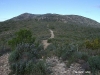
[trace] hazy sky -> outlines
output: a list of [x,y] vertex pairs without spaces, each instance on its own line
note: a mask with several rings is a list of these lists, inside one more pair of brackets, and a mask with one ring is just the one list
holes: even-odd
[[100,0],[0,0],[0,21],[3,21],[19,15],[26,12],[34,14],[40,14],[51,13],[55,13],[59,14],[68,15],[72,14],[75,15],[79,15],[87,17],[95,20],[99,22],[100,22]]

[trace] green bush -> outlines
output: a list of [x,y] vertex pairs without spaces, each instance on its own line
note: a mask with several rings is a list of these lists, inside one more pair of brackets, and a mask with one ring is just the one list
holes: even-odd
[[46,75],[47,74],[46,70],[47,72],[46,68],[47,69],[46,65],[44,61],[38,61],[37,63],[33,63],[33,61],[29,61],[29,63],[27,63],[25,70],[26,74],[35,75]]
[[50,43],[54,40],[50,38],[50,39],[47,40],[48,43]]
[[90,67],[93,74],[94,75],[96,75],[100,69],[100,56],[93,56],[89,58],[88,61]]
[[47,51],[49,52],[46,54],[51,54],[52,56],[52,54],[62,58],[63,60],[67,60],[66,59],[70,57],[68,56],[70,56],[77,50],[76,45],[72,44],[61,44],[63,45],[57,44],[56,43],[54,44],[49,45],[46,51]]
[[21,62],[11,64],[11,67],[9,68],[13,69],[13,74],[18,75],[48,75],[46,74],[50,75],[47,73],[47,67],[44,61],[41,60],[40,62],[40,60],[36,62],[33,61],[33,60],[29,60],[31,61],[25,62],[21,61]]
[[54,26],[50,26],[50,29],[55,29],[55,27]]
[[36,39],[32,37],[32,33],[28,30],[21,30],[18,32],[16,32],[16,34],[15,38],[14,38],[8,42],[9,46],[10,44],[11,46],[13,49],[13,50],[10,55],[9,57],[10,69],[13,71],[9,74],[22,75],[28,75],[26,74],[30,75],[28,74],[32,75],[34,74],[35,75],[46,75],[46,67],[45,62],[38,60],[42,58],[43,54],[43,47],[40,43],[39,45],[39,42],[34,42],[35,40]]
[[10,69],[11,69],[13,74],[18,75],[28,75],[26,74],[31,75],[46,75],[46,66],[44,61],[41,61],[38,59],[42,58],[42,49],[39,48],[33,44],[23,43],[22,44],[18,44],[15,50],[11,52],[10,56],[9,57]]
[[91,40],[86,40],[85,42],[86,48],[91,49],[95,50],[93,49],[99,49],[100,47],[100,40],[99,39],[95,39],[93,40],[89,41]]
[[12,48],[16,47],[17,44],[24,43],[34,43],[35,39],[35,38],[32,37],[32,34],[30,30],[22,29],[24,30],[21,30],[15,33],[15,37],[8,41],[8,43]]
[[19,52],[15,50],[16,51],[11,52],[11,54],[9,56],[9,62],[14,63],[12,62],[16,62],[19,58]]
[[73,56],[74,51],[75,53],[77,49],[75,45],[73,44],[71,44],[67,46],[65,44],[65,47],[62,47],[63,52],[62,52],[61,56],[63,60],[64,60],[68,59],[72,54]]
[[41,58],[42,54],[41,56],[42,51],[43,50],[39,48],[34,45],[35,44],[21,43],[23,44],[18,44],[15,50],[13,51],[12,52],[10,56],[9,55],[9,60],[12,61],[16,58],[17,58],[16,61],[20,59],[24,60],[26,57],[26,60],[34,58],[38,59]]
[[85,52],[75,52],[74,55],[75,58],[80,59],[87,61],[89,57],[89,55]]
[[48,49],[44,50],[44,56],[46,57],[50,57],[56,54],[55,53],[56,48],[54,44],[50,44],[47,48]]
[[25,62],[19,62],[15,63],[12,63],[10,66],[11,71],[12,69],[12,74],[19,75],[24,75],[26,64]]

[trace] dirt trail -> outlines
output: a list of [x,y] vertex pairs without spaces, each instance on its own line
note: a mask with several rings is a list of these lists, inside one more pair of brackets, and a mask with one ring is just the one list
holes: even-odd
[[[10,72],[8,60],[9,54],[8,52],[7,54],[5,54],[1,56],[0,57],[0,75],[8,75]],[[45,50],[50,43],[47,43],[47,40],[43,40],[42,42],[44,46],[44,48]],[[53,31],[49,29],[51,36],[50,38],[54,38],[54,36]]]
[[54,38],[54,34],[52,30],[51,29],[49,30],[51,33],[51,37],[49,38]]
[[[44,51],[48,46],[49,45],[51,44],[46,41],[48,40],[42,40],[43,45],[44,47]],[[54,34],[52,30],[50,29],[49,29],[51,36],[49,39],[52,38],[54,38]]]
[[[71,64],[70,68],[67,67],[65,62],[62,62],[61,59],[60,61],[58,57],[50,57],[49,59],[49,56],[46,60],[46,62],[48,65],[52,65],[48,67],[50,68],[47,68],[51,71],[53,72],[49,75],[84,75],[81,73],[77,73],[75,72],[81,71],[80,66],[78,63],[72,64]],[[44,51],[48,46],[48,45],[52,44],[47,42],[48,38],[47,40],[43,40],[42,42],[44,46]],[[52,30],[50,28],[49,30],[51,35],[49,39],[50,39],[54,38],[54,34]],[[47,27],[49,27],[48,25]]]

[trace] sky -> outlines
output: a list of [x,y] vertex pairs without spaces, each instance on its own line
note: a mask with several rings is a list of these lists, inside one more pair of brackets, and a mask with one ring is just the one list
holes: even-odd
[[95,21],[100,22],[100,0],[0,0],[0,21],[4,21],[8,19],[12,18],[21,14],[24,13],[40,14],[53,13],[65,15],[78,15],[93,19],[93,20],[97,20]]

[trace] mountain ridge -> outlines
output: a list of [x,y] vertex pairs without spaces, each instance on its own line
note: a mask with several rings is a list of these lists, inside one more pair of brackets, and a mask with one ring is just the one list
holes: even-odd
[[72,25],[72,23],[80,25],[84,25],[89,26],[87,25],[96,26],[100,26],[100,23],[96,21],[86,17],[77,15],[67,15],[53,14],[49,13],[45,14],[32,14],[28,13],[24,13],[20,15],[12,18],[9,20],[15,21],[28,20],[33,19],[31,20],[42,21],[57,21],[67,23],[71,23]]
[[[19,63],[17,65],[21,65],[19,64],[20,62],[22,66],[21,68],[22,69],[18,69],[18,73],[21,70],[23,72],[24,67],[26,68],[25,64],[28,60],[30,64],[30,62],[31,56],[33,60],[31,61],[33,62],[35,58],[35,61],[37,61],[44,57],[44,58],[46,61],[47,62],[43,61],[48,65],[51,65],[45,70],[53,73],[51,75],[57,74],[64,75],[65,75],[66,72],[68,75],[72,75],[72,72],[77,71],[82,71],[82,69],[87,70],[89,65],[87,60],[89,59],[87,58],[93,57],[100,54],[100,51],[96,51],[100,49],[100,44],[98,40],[99,40],[100,36],[100,23],[97,22],[93,20],[82,16],[74,15],[68,15],[50,14],[51,13],[45,14],[33,14],[25,13],[3,22],[0,22],[0,55],[2,55],[11,51],[11,52],[15,50],[16,52],[18,52],[12,55],[14,56],[9,56],[14,59],[14,64]],[[12,49],[8,44],[9,40],[10,42],[12,38],[16,40],[17,35],[15,34],[17,33],[21,30],[24,30],[22,29],[29,30],[32,32],[32,37],[35,37],[35,41],[36,42],[32,43],[34,48],[27,44],[25,46],[24,43],[20,44],[16,49]],[[2,70],[7,68],[6,72],[7,74],[9,70],[7,65],[6,67],[4,62],[4,66],[2,65],[1,64],[1,69],[2,75],[3,75],[5,71]],[[46,48],[46,50],[42,49],[44,48],[43,40],[51,44]],[[2,56],[4,57],[0,59],[8,58],[9,53],[8,55]],[[15,56],[19,56],[20,59],[15,60],[16,59],[12,57],[17,57]],[[50,36],[52,36],[54,32],[54,36],[53,40]],[[37,66],[36,72],[38,72],[38,71],[39,67]],[[41,58],[36,60],[36,58],[41,57],[39,56],[43,56]],[[34,46],[35,43],[37,48],[35,50],[35,44]],[[51,33],[51,35],[49,29],[52,30]],[[6,62],[9,60],[7,59],[4,61]],[[33,69],[35,64],[33,63],[33,67],[32,69]],[[17,50],[18,47],[21,50]],[[31,72],[30,69],[29,67],[29,72]],[[94,50],[93,48],[98,48]],[[97,58],[97,62],[98,64],[98,60]],[[23,34],[22,32],[20,35]],[[42,72],[40,69],[39,71]],[[35,52],[36,54],[36,55],[34,54]],[[50,58],[48,58],[48,57],[52,57]],[[76,64],[73,63],[77,62],[76,63]],[[19,36],[18,39],[20,38]],[[21,51],[19,52],[16,51]],[[21,57],[20,56],[18,55],[21,55]],[[18,53],[22,53],[20,54]],[[46,56],[47,58],[46,60]],[[15,62],[17,61],[19,62]],[[11,71],[13,71],[12,69]],[[88,71],[90,71],[89,69]],[[36,56],[38,57],[35,57]],[[55,57],[56,56],[58,57]],[[62,59],[59,59],[60,58]],[[27,61],[26,60],[27,58]],[[77,64],[78,63],[80,64]],[[26,71],[25,72],[26,74]]]

